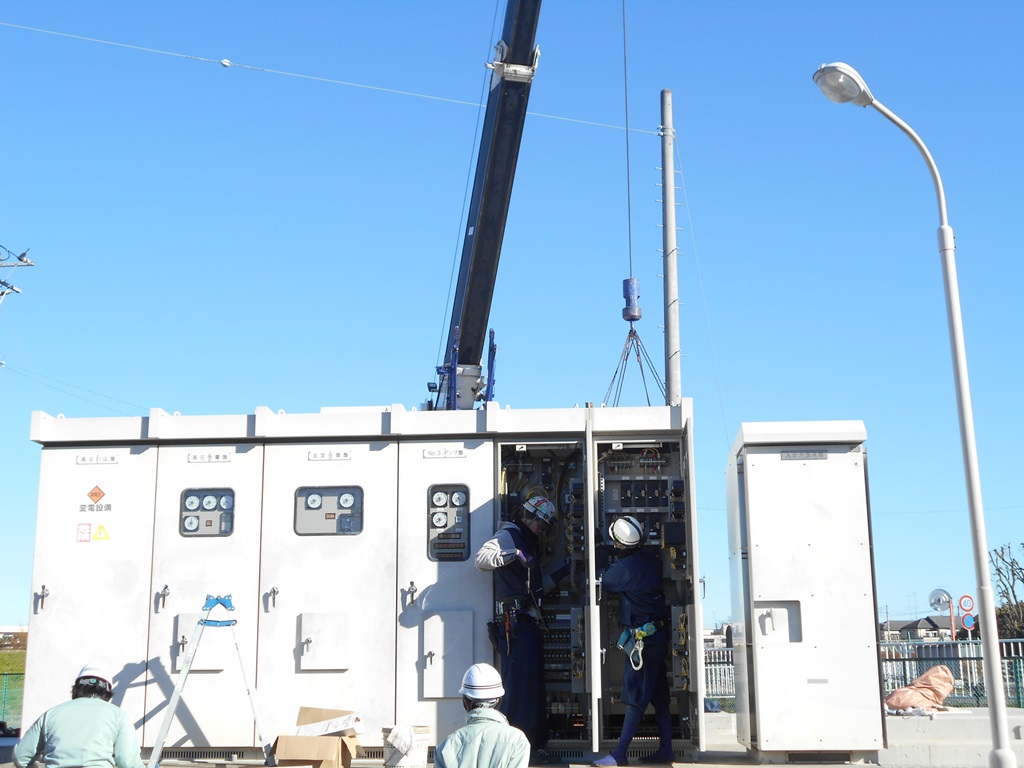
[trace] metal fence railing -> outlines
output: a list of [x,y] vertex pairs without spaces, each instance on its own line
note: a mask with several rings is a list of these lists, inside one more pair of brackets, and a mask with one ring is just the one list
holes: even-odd
[[7,728],[17,728],[21,725],[24,678],[24,673],[0,673],[0,722],[6,723]]
[[735,691],[735,678],[733,662],[733,649],[729,648],[705,649],[705,696],[719,702],[724,710],[734,711]]
[[[909,684],[931,666],[946,664],[954,676],[954,689],[944,704],[954,707],[977,707],[986,705],[986,695],[982,668],[981,641],[941,642],[904,641],[879,644],[884,695]],[[734,711],[735,687],[733,648],[705,649],[705,697],[719,701],[725,710]],[[1007,706],[1024,708],[1024,639],[1000,640],[1002,678]],[[24,673],[0,673],[0,719],[11,729],[21,725]]]
[[[954,689],[944,704],[951,707],[977,707],[986,705],[986,693],[983,673],[981,644],[980,640],[949,642],[900,641],[879,644],[884,695],[908,685],[928,668],[940,664],[948,665],[954,677]],[[705,649],[705,676],[706,696],[719,701],[725,709],[734,706],[735,683],[732,648]],[[1007,706],[1024,708],[1024,639],[1000,640],[1001,671]]]

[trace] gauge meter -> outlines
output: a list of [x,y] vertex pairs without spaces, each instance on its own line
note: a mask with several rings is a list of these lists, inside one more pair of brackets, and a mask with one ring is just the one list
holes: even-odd
[[226,494],[219,499],[219,505],[221,509],[227,511],[233,509],[234,500],[232,494]]
[[199,495],[191,494],[185,497],[184,504],[185,508],[190,511],[194,511],[198,509],[200,505],[200,500]]
[[355,498],[353,494],[348,492],[340,494],[338,502],[340,507],[345,509],[349,509],[353,506],[355,502]]
[[198,516],[190,515],[183,518],[183,526],[186,531],[196,531],[199,527],[200,521]]
[[442,491],[436,491],[433,493],[432,500],[434,506],[445,506],[448,501],[448,497],[446,493]]
[[218,500],[216,496],[212,495],[205,495],[202,500],[202,505],[205,510],[212,510],[216,508],[218,504]]
[[319,509],[322,505],[322,496],[317,493],[309,493],[306,497],[306,504],[309,509]]
[[465,506],[467,499],[465,493],[460,491],[456,491],[452,493],[451,498],[452,504],[457,507]]
[[433,513],[431,520],[433,526],[437,528],[442,528],[446,526],[448,522],[448,515],[444,512],[438,511]]

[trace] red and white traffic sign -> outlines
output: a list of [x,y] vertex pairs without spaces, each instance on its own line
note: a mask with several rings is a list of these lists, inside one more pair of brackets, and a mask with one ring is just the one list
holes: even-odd
[[961,620],[963,628],[969,631],[973,630],[976,625],[976,619],[974,615],[967,613],[962,616]]
[[974,598],[969,595],[962,595],[959,601],[959,607],[965,614],[969,614],[974,610],[975,604]]

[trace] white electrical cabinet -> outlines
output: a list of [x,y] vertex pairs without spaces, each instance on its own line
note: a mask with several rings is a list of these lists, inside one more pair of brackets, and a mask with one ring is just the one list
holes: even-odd
[[[23,723],[26,728],[48,707],[67,698],[74,677],[86,662],[101,660],[83,657],[83,648],[92,649],[93,656],[109,646],[116,647],[118,665],[113,666],[120,704],[133,722],[141,723],[145,713],[145,688],[137,683],[145,676],[148,656],[147,641],[150,618],[156,603],[150,588],[150,556],[153,534],[157,449],[153,447],[114,445],[57,448],[42,451],[35,554],[33,569],[36,579],[32,597],[30,626],[34,677],[29,678],[24,690]],[[125,424],[124,437],[138,439],[142,420],[135,419],[133,424]]]
[[855,421],[743,423],[728,460],[727,492],[734,629],[733,634],[738,740],[763,759],[808,759],[815,754],[854,760],[876,757],[884,742],[877,623],[863,423]]
[[[568,562],[570,576],[544,599],[544,666],[550,751],[572,759],[608,748],[618,737],[624,710],[620,700],[622,667],[615,597],[597,600],[595,571],[609,521],[618,514],[637,516],[663,561],[664,586],[672,611],[669,670],[678,755],[703,750],[703,658],[692,456],[692,404],[669,407],[512,410],[493,403],[474,411],[406,411],[403,407],[324,408],[315,414],[288,414],[259,407],[252,415],[182,416],[155,409],[145,418],[65,419],[34,413],[31,438],[43,446],[23,720],[30,723],[46,708],[65,699],[77,669],[89,661],[115,670],[115,701],[129,713],[145,750],[156,748],[167,705],[187,654],[196,654],[162,752],[165,759],[211,759],[262,754],[245,688],[254,686],[264,737],[290,732],[300,706],[358,710],[368,757],[383,758],[382,729],[398,724],[427,727],[434,745],[466,721],[458,688],[467,666],[495,659],[486,624],[494,617],[493,578],[474,567],[475,552],[529,497],[541,493],[556,502],[561,519],[543,542],[542,565],[549,572]],[[234,627],[206,626],[197,648],[192,634],[210,598],[219,599],[209,619],[234,621]],[[647,718],[635,743],[638,752],[652,751],[653,721]]]

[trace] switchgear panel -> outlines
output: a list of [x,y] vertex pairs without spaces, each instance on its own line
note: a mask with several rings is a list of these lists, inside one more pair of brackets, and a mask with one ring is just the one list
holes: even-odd
[[[663,588],[672,613],[663,631],[670,632],[671,655],[666,672],[672,692],[673,728],[679,739],[693,740],[699,703],[689,664],[690,622],[695,598],[693,570],[689,556],[690,521],[687,455],[684,441],[679,439],[599,442],[594,447],[596,484],[591,491],[583,443],[503,445],[500,454],[500,511],[503,520],[513,520],[525,500],[539,494],[555,502],[559,515],[557,524],[542,537],[541,565],[545,575],[567,570],[567,575],[545,595],[542,606],[544,629],[544,670],[550,739],[580,742],[596,737],[604,743],[618,739],[625,711],[621,695],[625,655],[615,644],[624,627],[619,626],[618,596],[604,594],[593,612],[588,608],[588,583],[612,563],[616,554],[606,533],[611,522],[620,515],[633,515],[643,526],[646,546],[655,550],[663,564]],[[587,654],[588,621],[597,620],[601,640],[597,659]],[[600,665],[600,698],[597,712],[593,711],[590,683],[594,663]],[[652,713],[641,722],[638,745],[644,750],[643,737],[657,735]],[[588,573],[593,561],[596,573]]]
[[[138,613],[118,620],[135,628],[103,652],[147,662],[118,671],[144,749],[153,748],[171,675],[181,657],[181,627],[193,626],[205,595],[233,594],[243,670],[208,656],[218,641],[215,633],[181,702],[197,718],[172,725],[177,758],[260,754],[249,713],[223,699],[256,679],[271,733],[291,727],[299,700],[357,702],[367,725],[364,747],[378,751],[385,725],[409,721],[428,727],[432,745],[465,722],[458,687],[468,664],[496,658],[488,629],[494,613],[493,575],[475,568],[475,555],[502,522],[515,520],[527,500],[541,494],[556,506],[556,523],[540,535],[536,555],[546,582],[543,597],[529,609],[541,626],[548,752],[574,762],[610,748],[618,738],[626,709],[620,700],[627,656],[615,646],[621,631],[617,597],[601,593],[600,579],[615,555],[606,530],[619,514],[636,517],[644,531],[644,545],[658,555],[671,618],[656,630],[670,636],[669,679],[676,755],[702,748],[703,673],[694,491],[688,457],[692,452],[691,406],[509,410],[492,403],[475,412],[408,412],[398,406],[292,415],[262,407],[249,417],[187,417],[154,410],[148,418],[62,419],[34,413],[33,439],[43,445],[35,605],[31,630],[36,640],[28,659],[30,689],[40,691],[25,712],[34,719],[72,671],[53,666],[53,658],[67,656],[67,626],[97,626],[94,611],[76,613],[95,594],[118,594],[124,587],[99,577],[106,573],[133,573]],[[652,752],[653,721],[645,718],[628,757]],[[86,563],[90,580],[66,576],[67,563]]]
[[[687,545],[689,526],[687,496],[688,469],[685,450],[680,440],[664,441],[612,442],[599,445],[597,530],[599,545],[598,570],[602,571],[616,558],[607,529],[614,519],[623,515],[633,516],[643,527],[646,547],[656,550],[663,564],[663,590],[671,612],[669,625],[659,631],[671,632],[668,675],[672,697],[673,728],[685,739],[690,739],[694,731],[693,701],[689,660],[689,621],[687,608],[694,603],[693,585],[694,581]],[[626,706],[621,701],[622,679],[626,656],[615,644],[625,627],[620,625],[618,596],[605,593],[600,604],[601,636],[608,655],[602,680],[602,739],[614,739],[621,728]],[[657,736],[652,711],[642,721],[637,736]]]
[[585,647],[586,563],[584,504],[585,465],[583,444],[574,441],[561,444],[514,444],[502,446],[500,454],[500,513],[503,521],[513,521],[524,501],[538,495],[546,497],[556,505],[559,520],[550,530],[542,534],[540,560],[543,573],[550,574],[568,565],[568,573],[543,599],[541,607],[544,630],[544,672],[547,701],[548,722],[551,738],[579,742],[591,738],[587,698],[586,657]]
[[470,543],[469,488],[464,485],[433,485],[428,489],[427,514],[427,536],[428,558],[432,561],[467,561],[470,555]]

